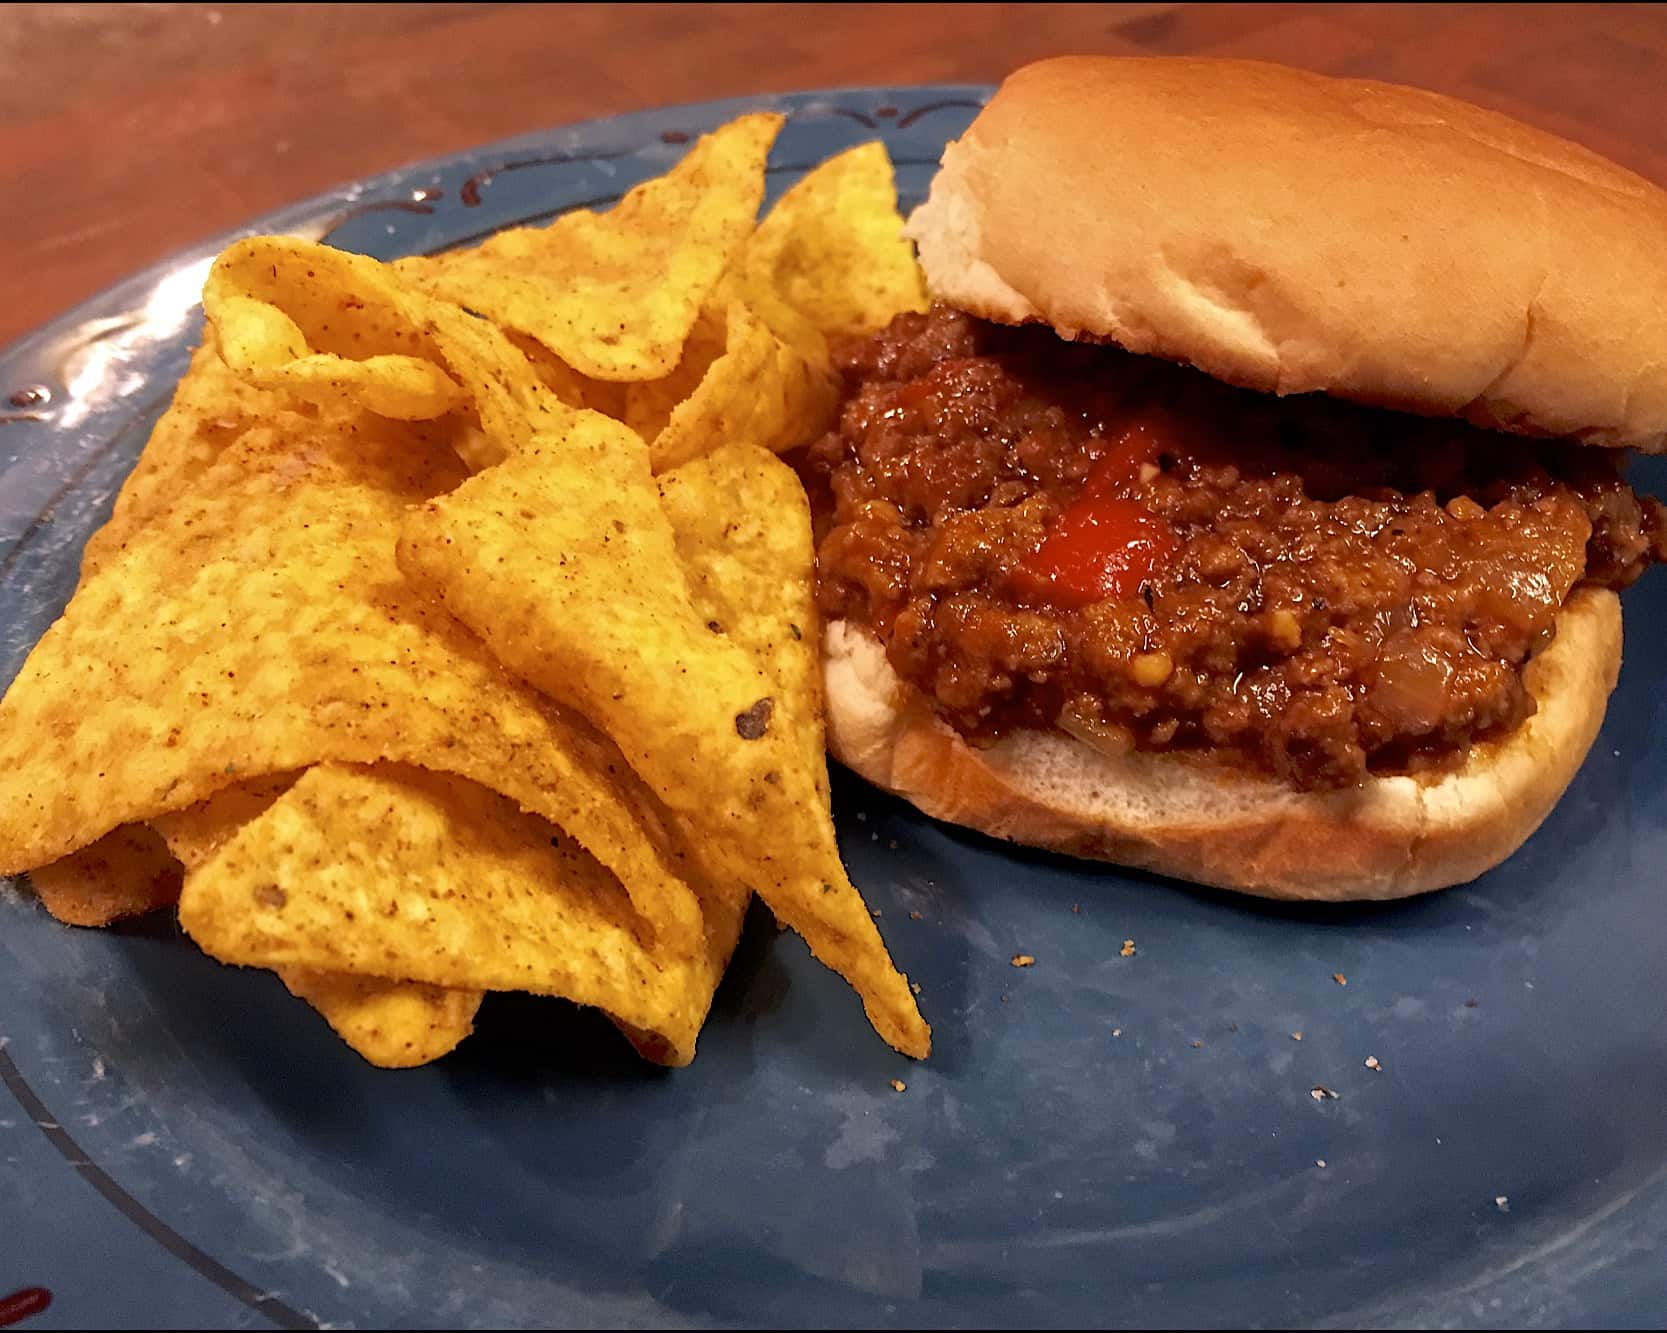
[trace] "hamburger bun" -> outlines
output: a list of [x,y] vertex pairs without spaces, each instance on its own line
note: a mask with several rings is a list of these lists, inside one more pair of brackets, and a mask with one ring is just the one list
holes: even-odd
[[1559,615],[1556,638],[1527,664],[1524,678],[1538,711],[1502,741],[1474,747],[1463,768],[1428,781],[1406,776],[1376,777],[1351,790],[1303,791],[1199,757],[1138,752],[1107,754],[1063,733],[1019,732],[975,750],[894,673],[881,645],[864,629],[839,620],[826,626],[824,652],[829,747],[836,758],[870,782],[904,797],[928,815],[1010,841],[1271,898],[1322,901],[1393,899],[1466,882],[1507,858],[1533,833],[1565,791],[1597,736],[1621,663],[1621,621],[1618,597],[1608,590],[1578,589]]
[[[1667,427],[1667,192],[1576,145],[1467,104],[1419,90],[1234,60],[1071,57],[1034,64],[1011,76],[961,139],[947,147],[928,199],[908,221],[934,298],[996,323],[1049,323],[1063,338],[1102,341],[1185,364],[1237,386],[1281,395],[1312,392],[1510,431],[1661,451]],[[1515,852],[1558,801],[1594,742],[1620,667],[1622,618],[1614,592],[1578,587],[1559,614],[1555,638],[1523,672],[1538,711],[1505,739],[1473,746],[1459,769],[1433,776],[1379,776],[1351,789],[1303,791],[1204,754],[1109,753],[1060,732],[1020,732],[974,749],[893,671],[879,642],[858,625],[834,621],[825,630],[829,749],[843,764],[935,817],[1023,844],[1273,898],[1335,901],[1402,897],[1470,880]]]
[[997,323],[1048,322],[1065,338],[1092,338],[1191,365],[1236,386],[1283,395],[1318,391],[1367,404],[1464,419],[1486,427],[1660,452],[1667,419],[1667,191],[1576,145],[1498,114],[1423,90],[1236,60],[1070,57],[1035,63],[1011,75],[961,139],[946,148],[928,198],[907,225],[935,297]]

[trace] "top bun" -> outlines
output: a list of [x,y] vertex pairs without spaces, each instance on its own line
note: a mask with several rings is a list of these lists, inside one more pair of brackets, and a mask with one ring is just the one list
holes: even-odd
[[1281,394],[1313,392],[1518,432],[1661,451],[1667,431],[1667,191],[1579,146],[1466,103],[1417,89],[1227,59],[1064,57],[1033,64],[1011,75],[961,139],[947,146],[929,197],[908,222],[934,295],[978,316],[1006,323],[1045,321],[1065,337],[1112,341],[1132,351],[1185,362],[1234,385]]

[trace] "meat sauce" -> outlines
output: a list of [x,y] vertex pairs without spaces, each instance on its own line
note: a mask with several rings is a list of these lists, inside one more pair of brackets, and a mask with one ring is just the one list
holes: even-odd
[[938,306],[839,351],[847,394],[839,426],[807,451],[803,464],[817,517],[820,604],[825,614],[872,628],[897,671],[975,744],[1016,728],[1061,728],[1104,747],[1213,752],[1305,788],[1351,785],[1373,774],[1449,768],[1475,740],[1505,735],[1534,711],[1521,670],[1554,633],[1556,614],[1576,584],[1621,588],[1667,554],[1667,509],[1627,487],[1609,450],[1514,437],[1311,397],[1287,400],[1231,389],[1196,372],[1106,347],[1063,342],[1047,327],[1006,328]]

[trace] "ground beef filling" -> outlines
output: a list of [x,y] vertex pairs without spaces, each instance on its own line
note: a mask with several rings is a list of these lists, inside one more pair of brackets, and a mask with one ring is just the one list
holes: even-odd
[[1576,584],[1623,587],[1667,553],[1667,510],[1623,483],[1610,450],[1544,443],[1311,398],[1282,400],[1227,388],[1197,373],[1105,347],[1064,343],[1045,327],[1003,328],[939,307],[840,350],[847,395],[839,427],[809,449],[803,465],[816,510],[822,611],[873,629],[897,671],[974,743],[1016,728],[1060,728],[1105,747],[1216,752],[1305,788],[1355,784],[1369,775],[1451,767],[1473,741],[1506,735],[1534,710],[1521,669],[1553,634],[1557,612]]

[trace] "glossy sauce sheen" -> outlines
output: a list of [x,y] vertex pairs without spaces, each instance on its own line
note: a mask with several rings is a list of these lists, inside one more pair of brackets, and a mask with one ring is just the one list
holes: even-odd
[[1061,728],[1103,747],[1208,751],[1305,787],[1351,785],[1371,774],[1451,767],[1475,740],[1507,734],[1533,711],[1521,668],[1554,634],[1557,611],[1578,583],[1622,588],[1667,554],[1667,511],[1620,480],[1613,451],[1526,439],[1314,398],[1286,399],[1234,390],[1195,372],[1110,348],[1063,342],[1046,327],[1004,328],[940,307],[840,350],[847,395],[839,427],[808,450],[803,464],[817,520],[820,601],[825,614],[871,627],[897,671],[976,744],[1015,728]]

